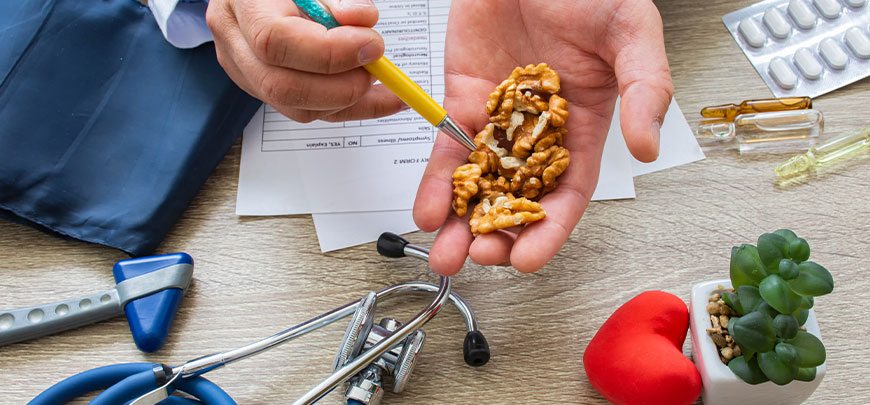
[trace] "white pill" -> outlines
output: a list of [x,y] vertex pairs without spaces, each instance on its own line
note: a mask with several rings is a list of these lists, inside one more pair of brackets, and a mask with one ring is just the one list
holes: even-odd
[[823,67],[822,66],[813,53],[813,52],[806,48],[800,48],[794,55],[794,62],[801,74],[809,79],[816,79],[820,77],[823,71]]
[[863,59],[867,59],[870,58],[870,39],[857,27],[853,27],[846,31],[844,39],[849,48],[859,57]]
[[855,8],[859,8],[863,6],[866,2],[866,0],[845,0],[848,5]]
[[841,11],[841,7],[836,0],[813,0],[813,3],[817,10],[825,17],[829,19],[834,19],[839,16]]
[[777,8],[771,8],[764,13],[763,20],[765,25],[774,37],[781,39],[786,38],[790,32],[791,28],[784,16]]
[[792,89],[795,85],[797,81],[797,77],[791,69],[787,61],[781,57],[776,57],[771,62],[769,66],[769,72],[779,86],[785,89]]
[[757,48],[762,46],[766,39],[766,35],[763,31],[758,23],[750,17],[741,21],[739,24],[738,30],[749,45]]
[[845,68],[848,61],[848,56],[839,44],[833,38],[827,38],[820,42],[819,50],[822,56],[828,65],[835,69],[841,70]]
[[816,20],[816,16],[805,2],[804,0],[790,0],[788,8],[788,13],[799,27],[805,29],[811,29],[815,24]]

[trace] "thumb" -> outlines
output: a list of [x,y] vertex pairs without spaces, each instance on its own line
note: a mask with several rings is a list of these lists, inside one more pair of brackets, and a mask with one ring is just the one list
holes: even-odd
[[377,23],[379,16],[378,11],[372,0],[320,0],[323,5],[329,10],[340,24],[352,26],[372,27]]
[[613,65],[621,97],[620,106],[620,122],[627,146],[634,157],[643,162],[652,162],[658,157],[660,141],[660,127],[674,93],[664,43],[661,17],[653,4],[644,2],[645,6],[628,8],[625,15],[618,16],[613,29],[624,31],[609,37],[614,38],[610,45],[614,56]]

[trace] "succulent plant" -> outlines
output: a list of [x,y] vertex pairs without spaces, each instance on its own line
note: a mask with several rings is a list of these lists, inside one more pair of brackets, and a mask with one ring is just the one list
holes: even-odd
[[732,248],[730,276],[735,293],[728,292],[723,295],[723,299],[739,316],[728,323],[729,332],[744,354],[731,360],[727,365],[736,375],[748,383],[755,384],[771,381],[779,385],[785,385],[794,380],[811,381],[816,377],[816,367],[824,363],[826,356],[825,349],[821,341],[813,335],[801,330],[814,303],[814,297],[830,293],[834,287],[832,275],[822,266],[808,260],[810,255],[809,244],[790,230],[783,229],[761,235],[756,246],[748,244]]

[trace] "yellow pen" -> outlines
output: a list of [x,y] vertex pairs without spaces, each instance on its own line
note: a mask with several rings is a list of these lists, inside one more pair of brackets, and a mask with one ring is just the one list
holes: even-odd
[[[363,67],[411,108],[438,129],[443,131],[470,150],[476,150],[476,145],[448,115],[445,109],[441,106],[403,72],[385,57],[383,55],[380,59]],[[340,25],[324,6],[316,0],[293,0],[298,8],[313,20],[328,28],[334,28]]]

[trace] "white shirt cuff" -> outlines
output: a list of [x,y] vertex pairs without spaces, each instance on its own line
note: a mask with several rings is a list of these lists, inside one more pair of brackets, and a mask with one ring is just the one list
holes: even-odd
[[193,2],[181,2],[177,0],[149,0],[148,5],[154,16],[158,25],[167,41],[177,48],[193,48],[213,40],[212,35],[206,24],[205,16],[208,5],[207,1]]

